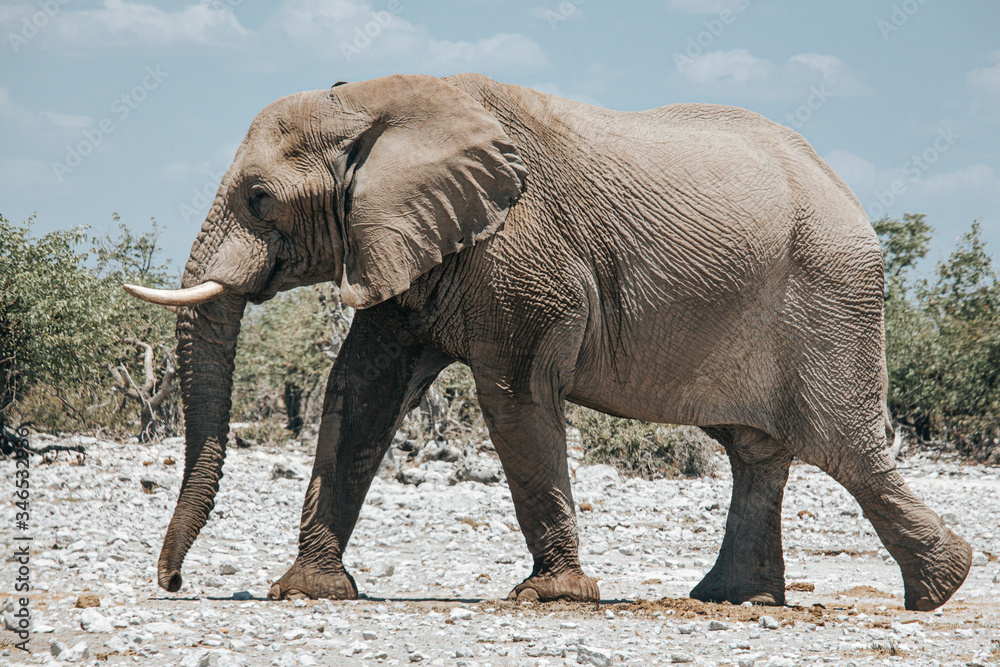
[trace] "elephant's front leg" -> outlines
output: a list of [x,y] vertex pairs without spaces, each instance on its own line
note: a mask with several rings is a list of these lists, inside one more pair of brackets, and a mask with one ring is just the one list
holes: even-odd
[[407,334],[405,324],[393,304],[386,304],[358,312],[330,375],[313,471],[305,499],[301,519],[298,555],[293,565],[270,590],[268,598],[275,599],[303,596],[313,598],[356,599],[358,594],[355,582],[343,566],[342,555],[356,523],[365,495],[393,437],[406,413],[417,405],[436,376],[451,360],[436,350],[426,347]]
[[480,402],[494,445],[503,465],[515,507],[516,515],[534,562],[532,574],[511,592],[510,599],[547,601],[554,600],[599,601],[600,595],[596,579],[584,575],[579,558],[579,541],[567,461],[562,396],[555,372],[549,377],[521,378],[513,384],[502,373],[473,367]]

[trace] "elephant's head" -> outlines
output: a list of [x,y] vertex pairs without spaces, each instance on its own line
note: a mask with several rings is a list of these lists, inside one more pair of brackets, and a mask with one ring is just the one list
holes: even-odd
[[126,286],[136,296],[177,309],[178,357],[186,426],[186,462],[180,494],[159,559],[159,585],[172,592],[180,589],[182,560],[209,516],[220,481],[228,431],[234,354],[240,321],[247,301],[262,302],[284,289],[329,280],[338,282],[344,302],[356,308],[366,308],[406,291],[412,281],[451,254],[494,234],[523,190],[526,170],[500,123],[469,95],[439,79],[426,76],[393,76],[292,95],[274,102],[256,117],[223,180],[207,218],[193,245],[180,290],[155,290]]

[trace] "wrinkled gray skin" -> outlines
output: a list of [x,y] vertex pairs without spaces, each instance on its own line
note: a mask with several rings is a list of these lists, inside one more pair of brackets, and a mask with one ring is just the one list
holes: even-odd
[[610,111],[468,74],[452,77],[394,76],[285,97],[257,116],[225,177],[185,269],[185,288],[214,279],[229,291],[210,303],[178,309],[178,334],[187,441],[185,477],[159,560],[159,585],[178,591],[182,560],[209,515],[222,473],[236,338],[244,306],[296,286],[334,280],[357,315],[329,379],[314,469],[302,512],[298,559],[271,589],[270,597],[355,598],[358,590],[341,562],[367,490],[398,426],[441,370],[458,360],[471,366],[486,421],[507,475],[519,522],[535,562],[532,574],[511,593],[520,599],[599,600],[598,583],[582,572],[565,446],[563,400],[629,418],[700,426],[723,444],[730,458],[735,485],[719,561],[691,593],[700,600],[781,604],[785,601],[779,506],[793,456],[824,469],[854,495],[902,571],[907,609],[928,610],[942,605],[965,580],[972,552],[906,485],[886,452],[888,425],[882,308],[882,256],[864,211],[845,185],[797,133],[741,108],[682,103],[637,113]]

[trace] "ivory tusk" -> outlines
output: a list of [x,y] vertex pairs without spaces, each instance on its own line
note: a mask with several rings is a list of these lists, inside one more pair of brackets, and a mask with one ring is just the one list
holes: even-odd
[[172,290],[156,289],[127,284],[122,285],[126,292],[145,301],[165,306],[173,310],[179,306],[195,306],[212,300],[219,297],[227,291],[226,286],[213,281],[207,281],[194,287]]

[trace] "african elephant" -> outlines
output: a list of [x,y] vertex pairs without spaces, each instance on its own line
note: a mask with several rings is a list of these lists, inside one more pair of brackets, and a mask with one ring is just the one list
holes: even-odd
[[179,291],[130,290],[139,297],[176,308],[179,364],[186,422],[186,460],[181,489],[159,559],[159,585],[178,591],[183,558],[208,518],[221,475],[227,437],[235,344],[244,307],[296,286],[333,280],[357,314],[329,377],[315,461],[302,512],[297,560],[272,588],[269,597],[355,598],[358,589],[341,561],[367,490],[397,428],[441,370],[457,360],[468,365],[534,564],[531,575],[510,594],[521,600],[599,600],[598,585],[582,571],[565,445],[564,399],[618,416],[700,426],[725,446],[733,472],[732,500],[718,562],[690,594],[698,600],[784,604],[780,506],[793,456],[824,469],[854,495],[902,571],[907,609],[928,610],[942,605],[964,581],[971,563],[971,548],[908,488],[886,451],[889,422],[883,324],[883,270],[879,243],[857,198],[797,133],[744,109],[702,104],[676,104],[642,112],[611,111],[465,73],[454,77],[392,76],[288,96],[269,105],[253,121],[191,250]]

